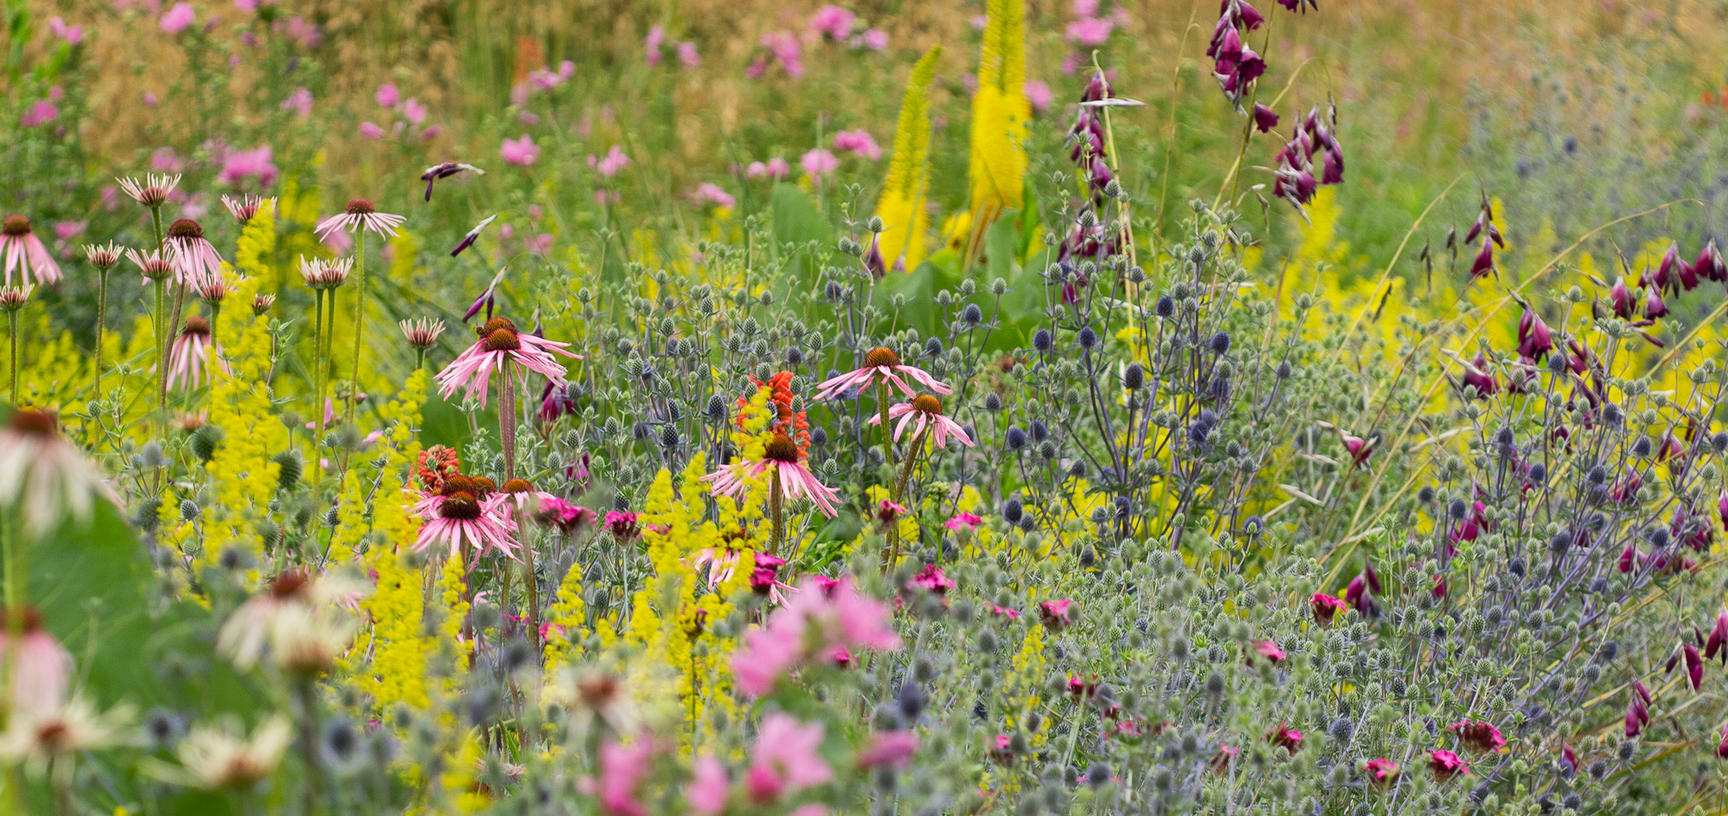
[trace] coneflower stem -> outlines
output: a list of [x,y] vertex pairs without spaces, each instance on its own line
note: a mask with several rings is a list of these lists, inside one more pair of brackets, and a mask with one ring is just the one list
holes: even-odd
[[[500,437],[505,461],[505,481],[516,479],[516,445],[517,427],[515,381],[512,364],[507,363],[501,368],[502,382],[499,410]],[[531,644],[538,656],[540,645],[537,619],[539,598],[534,558],[534,547],[531,538],[525,536],[521,543],[525,591],[525,605],[524,616]]]
[[[887,382],[881,382],[878,387],[878,400],[879,422],[882,438],[882,446],[885,463],[891,467],[894,463],[893,439],[889,413],[890,392]],[[897,551],[898,545],[897,525],[889,524],[887,530],[888,546],[891,551]],[[884,563],[884,573],[889,565]]]
[[325,337],[329,330],[324,324],[324,307],[326,296],[324,290],[315,290],[313,370],[315,427],[316,431],[312,440],[313,478],[313,496],[316,501],[321,484],[322,460],[319,450],[324,434],[324,371],[323,356]]
[[[363,342],[362,329],[363,313],[366,290],[365,259],[365,230],[361,229],[357,234],[356,254],[355,258],[356,282],[352,345],[353,349],[353,362],[347,404],[346,420],[351,423],[357,423],[355,411],[359,389],[359,370]],[[339,494],[346,481],[350,452],[344,448],[339,486]],[[334,307],[332,307],[332,321],[334,316]]]
[[96,326],[96,336],[94,354],[94,388],[93,399],[100,399],[102,394],[101,386],[102,376],[102,358],[105,316],[106,293],[109,269],[101,269],[99,276],[98,318]]
[[8,311],[9,340],[10,352],[10,403],[15,411],[19,407],[18,397],[19,385],[19,361],[17,315],[15,311]]
[[[168,346],[170,337],[165,304],[165,289],[167,281],[162,274],[154,280],[155,296],[154,321],[157,335],[156,339],[160,433],[165,445],[167,438],[168,415],[167,408],[166,387]],[[153,229],[156,239],[158,257],[163,257],[165,246],[159,205],[151,208]],[[160,486],[162,473],[158,472],[158,486]]]
[[769,554],[778,556],[784,536],[784,528],[782,486],[778,464],[771,469],[769,500],[770,513],[772,524],[772,535]]
[[[893,503],[900,504],[913,469],[923,449],[925,438],[929,432],[928,425],[910,443],[892,498]],[[884,574],[896,564],[900,556],[901,543],[897,531],[898,525],[897,521],[889,525],[890,534],[889,539],[890,546],[888,559],[884,563]]]
[[322,777],[318,754],[318,704],[316,690],[316,678],[311,675],[303,675],[297,682],[303,720],[301,740],[301,748],[307,774],[303,791],[303,813],[310,816],[318,811]]

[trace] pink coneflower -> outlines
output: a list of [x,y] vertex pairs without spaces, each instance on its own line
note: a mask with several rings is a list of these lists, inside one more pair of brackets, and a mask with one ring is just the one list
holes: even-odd
[[142,182],[133,177],[117,178],[116,181],[126,195],[139,203],[152,208],[156,208],[167,202],[181,179],[181,174],[161,175],[152,173],[146,175]]
[[494,317],[477,330],[478,340],[435,376],[442,395],[447,398],[460,389],[466,389],[465,398],[477,397],[480,407],[485,407],[492,372],[503,370],[508,363],[516,363],[529,370],[556,381],[563,381],[567,370],[552,357],[557,354],[579,360],[581,356],[565,350],[569,344],[551,341],[531,334],[520,333],[510,320]]
[[531,483],[521,478],[507,479],[500,487],[498,492],[508,500],[504,505],[505,515],[513,520],[520,517],[525,518],[539,511],[546,501],[557,498],[548,493],[535,489]]
[[764,448],[763,458],[752,462],[734,462],[702,477],[702,481],[709,483],[713,494],[717,496],[728,496],[742,500],[745,489],[745,479],[771,474],[783,500],[789,501],[808,497],[828,518],[837,515],[838,492],[821,484],[802,462],[803,453],[792,439],[781,433],[776,433]]
[[832,399],[849,390],[866,387],[874,381],[894,385],[907,397],[916,397],[918,393],[905,382],[904,377],[924,386],[936,394],[947,395],[952,393],[951,389],[923,370],[902,364],[897,354],[886,347],[878,347],[867,353],[863,367],[819,383],[815,400]]
[[28,286],[34,284],[53,284],[61,278],[60,269],[41,240],[33,232],[31,222],[26,216],[15,214],[5,218],[0,225],[0,253],[4,260],[4,285],[12,286],[14,270],[19,272],[21,285]]
[[151,250],[147,252],[141,252],[137,250],[128,249],[125,253],[126,258],[134,263],[139,269],[146,283],[170,276],[174,273],[174,265],[160,254],[159,250]]
[[223,194],[220,199],[223,205],[241,225],[248,224],[267,205],[274,205],[276,199],[262,197],[255,194],[247,194],[234,196]]
[[[915,397],[909,402],[892,405],[888,413],[890,420],[898,419],[894,431],[894,438],[897,442],[907,428],[911,426],[914,440],[923,438],[927,433],[937,447],[945,447],[951,437],[969,448],[975,445],[962,427],[943,414],[941,402],[931,394],[922,394]],[[870,418],[869,425],[879,425],[881,417],[878,413]]]
[[203,381],[205,369],[210,357],[210,351],[213,347],[211,327],[207,319],[197,314],[187,318],[171,348],[169,360],[169,371],[166,387],[172,389],[183,379],[189,389],[197,388]]
[[420,179],[426,182],[425,200],[429,202],[432,195],[434,183],[438,180],[451,177],[464,172],[471,172],[477,175],[485,175],[485,171],[475,166],[461,162],[447,161],[428,168],[421,174]]
[[13,411],[6,424],[0,427],[0,507],[23,520],[25,529],[32,535],[44,535],[66,520],[84,521],[89,518],[97,496],[113,501],[113,494],[104,481],[99,469],[87,460],[78,449],[59,434],[57,420],[52,413],[19,408]]
[[176,283],[194,289],[205,281],[221,278],[223,261],[213,245],[205,238],[201,225],[196,221],[184,218],[174,221],[169,228],[164,243],[167,258],[175,265],[177,278]]
[[493,492],[482,498],[463,487],[475,487],[472,480],[457,481],[453,479],[447,483],[443,492],[422,504],[424,521],[414,547],[415,551],[423,551],[435,545],[447,545],[452,555],[460,554],[465,544],[472,546],[476,560],[490,550],[495,550],[514,561],[517,544],[512,535],[517,528],[504,506],[510,499],[504,494]]
[[[49,711],[59,707],[65,701],[73,666],[72,657],[42,625],[42,618],[36,610],[27,607],[13,612],[0,612],[0,654],[1,674],[10,677],[10,693],[4,709],[13,714],[36,711]],[[15,612],[23,619],[20,623],[10,618]],[[14,626],[19,630],[15,642],[12,636]]]
[[378,212],[372,202],[366,199],[357,198],[348,202],[343,212],[327,217],[316,225],[314,232],[322,240],[339,231],[354,233],[370,230],[387,239],[395,236],[399,227],[405,222],[405,217],[400,215]]
[[346,258],[336,259],[307,258],[301,255],[298,266],[299,270],[306,284],[315,291],[323,291],[339,287],[345,282],[352,269],[352,261]]
[[418,350],[424,350],[434,345],[445,329],[443,321],[431,318],[419,318],[414,320],[404,320],[399,322],[399,327],[410,346]]
[[699,550],[691,555],[688,563],[692,571],[699,571],[705,566],[709,567],[708,582],[711,587],[717,587],[733,578],[748,552],[728,547],[712,547]]
[[1397,781],[1400,771],[1399,766],[1390,760],[1383,758],[1377,758],[1366,761],[1364,769],[1372,782],[1380,787],[1389,786]]
[[1471,772],[1467,763],[1455,753],[1447,750],[1433,750],[1428,752],[1430,768],[1435,778],[1440,781],[1445,781],[1459,775],[1467,775]]

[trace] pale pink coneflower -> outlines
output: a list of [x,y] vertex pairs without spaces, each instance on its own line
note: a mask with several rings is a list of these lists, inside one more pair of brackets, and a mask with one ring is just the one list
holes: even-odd
[[144,252],[137,250],[127,249],[124,256],[138,267],[146,284],[171,276],[175,270],[174,265],[157,250],[151,250]]
[[720,586],[733,578],[747,552],[729,547],[711,547],[699,550],[691,555],[688,563],[692,571],[699,571],[705,566],[709,567],[708,582],[711,588]]
[[529,481],[519,478],[513,478],[505,481],[499,488],[499,493],[507,499],[502,506],[506,516],[514,522],[517,518],[528,519],[540,511],[546,501],[556,499],[552,494],[535,489]]
[[[899,419],[894,428],[894,438],[897,442],[908,427],[912,429],[914,440],[927,434],[938,448],[945,447],[949,439],[953,438],[969,448],[975,445],[962,427],[943,414],[940,400],[929,394],[922,394],[905,403],[895,404],[888,409],[889,420]],[[880,424],[881,418],[879,414],[871,417],[868,424],[875,425]]]
[[866,387],[874,381],[896,386],[906,397],[914,397],[918,394],[905,380],[910,379],[937,394],[946,395],[953,393],[951,389],[928,373],[915,367],[903,365],[895,352],[885,347],[877,347],[866,354],[864,366],[819,383],[815,400],[832,399],[850,390]]
[[[36,710],[52,710],[65,702],[74,663],[68,651],[44,628],[41,616],[35,609],[26,607],[19,614],[23,621],[16,623],[8,618],[11,613],[0,612],[0,623],[7,624],[0,632],[0,666],[10,678],[9,695],[5,703],[5,710],[14,714]],[[13,637],[14,624],[17,628],[17,637]]]
[[126,249],[114,243],[106,244],[86,244],[81,248],[88,262],[99,270],[105,272],[117,265],[124,255]]
[[510,320],[494,317],[476,331],[480,339],[439,372],[436,378],[442,395],[447,398],[460,389],[466,390],[465,398],[478,397],[479,406],[484,408],[488,396],[490,378],[493,372],[503,370],[507,364],[514,362],[529,370],[556,381],[563,381],[567,370],[555,360],[553,353],[577,359],[582,357],[566,350],[569,344],[551,341],[531,334],[520,333]]
[[212,340],[211,327],[207,319],[197,314],[187,318],[178,336],[171,347],[169,359],[169,371],[166,387],[173,390],[183,380],[188,389],[195,389],[203,382],[206,367],[211,356],[211,351],[215,346]]
[[445,329],[444,323],[440,320],[429,318],[419,318],[414,320],[404,320],[399,322],[399,326],[405,338],[412,347],[418,350],[424,350],[435,344]]
[[424,551],[436,545],[448,546],[452,555],[460,554],[465,544],[472,545],[476,560],[490,550],[495,550],[516,561],[515,550],[518,545],[513,536],[516,526],[503,506],[509,498],[501,493],[492,493],[480,499],[470,492],[458,490],[444,495],[439,495],[424,503],[423,523],[414,546],[415,551]]
[[205,238],[201,225],[195,220],[183,218],[170,224],[164,244],[167,257],[174,265],[176,272],[176,283],[194,289],[209,280],[219,278],[222,274],[223,261],[213,245]]
[[336,259],[307,258],[301,255],[298,265],[299,270],[305,283],[315,291],[323,291],[339,287],[344,283],[352,268],[352,260],[344,258]]
[[246,225],[261,211],[267,206],[274,209],[275,198],[264,197],[254,194],[246,194],[235,196],[223,194],[220,199],[222,203],[239,224]]
[[451,177],[466,172],[471,172],[477,175],[485,175],[485,171],[473,165],[465,163],[452,161],[447,161],[427,168],[421,175],[420,179],[426,182],[425,200],[429,202],[432,195],[434,183],[438,180]]
[[31,222],[26,216],[15,214],[5,218],[0,225],[0,255],[4,255],[4,285],[12,285],[14,270],[19,272],[21,285],[56,283],[61,277],[61,271],[42,241],[33,232]]
[[215,726],[203,725],[193,728],[174,749],[179,766],[169,766],[163,775],[172,782],[210,790],[246,790],[272,775],[294,738],[294,729],[287,716],[276,714],[258,726],[249,737],[245,735],[243,725],[237,716],[226,717]]
[[836,515],[837,492],[821,483],[801,461],[802,453],[794,442],[784,434],[776,433],[765,447],[763,457],[758,460],[732,463],[700,478],[709,484],[714,495],[742,498],[745,488],[745,480],[770,474],[775,476],[781,499],[787,501],[806,498],[813,502],[825,516],[832,517]]
[[265,590],[247,599],[224,621],[217,634],[216,650],[241,669],[249,669],[264,656],[273,631],[287,612],[296,608],[310,609],[335,606],[351,606],[364,594],[366,583],[334,571],[322,576],[301,568],[290,568],[269,579]]
[[372,202],[366,199],[357,198],[349,201],[343,212],[325,218],[316,225],[314,232],[321,240],[330,234],[344,231],[354,233],[370,230],[387,239],[395,236],[405,220],[405,216],[377,211]]
[[126,195],[141,204],[154,209],[167,202],[181,180],[181,175],[177,173],[172,175],[150,173],[145,176],[143,182],[134,177],[116,178],[117,183]]
[[195,288],[194,292],[201,301],[214,309],[218,309],[230,290],[229,283],[224,279],[219,277],[202,282]]
[[44,535],[69,519],[81,522],[90,519],[96,498],[115,501],[98,468],[88,461],[79,450],[60,435],[54,415],[43,411],[16,408],[0,431],[0,509],[7,515],[22,519],[24,530],[32,536]]

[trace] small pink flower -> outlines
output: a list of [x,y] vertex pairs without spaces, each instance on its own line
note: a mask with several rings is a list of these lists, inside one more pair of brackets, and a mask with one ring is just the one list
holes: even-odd
[[382,108],[394,108],[400,102],[400,91],[394,83],[386,83],[378,86],[374,98],[376,103]]
[[161,30],[172,35],[180,33],[192,25],[196,18],[195,11],[188,2],[178,2],[161,16],[159,23]]
[[1315,620],[1323,626],[1329,625],[1337,613],[1350,608],[1344,601],[1334,596],[1322,593],[1314,593],[1310,601],[1310,608]]
[[1397,781],[1400,770],[1397,764],[1388,759],[1382,758],[1369,759],[1365,764],[1365,771],[1376,785],[1387,786]]
[[21,118],[21,126],[28,128],[34,128],[54,121],[58,116],[58,108],[52,101],[44,99],[33,103],[26,108]]
[[879,159],[883,152],[871,135],[866,130],[855,130],[853,131],[841,131],[835,134],[833,144],[836,150],[853,153],[872,161]]
[[284,111],[292,111],[302,118],[309,116],[313,108],[314,98],[311,92],[306,87],[299,87],[282,102],[280,107]]
[[405,120],[412,125],[417,126],[424,122],[428,112],[426,107],[416,98],[411,97],[403,102],[402,109],[402,114]]
[[1039,604],[1040,619],[1044,626],[1053,631],[1058,631],[1065,628],[1073,622],[1072,614],[1074,606],[1074,601],[1067,599],[1059,599],[1052,601],[1047,601]]
[[870,28],[863,32],[858,39],[860,45],[869,50],[880,53],[886,51],[889,41],[888,35],[879,28]]
[[820,183],[823,177],[835,171],[839,165],[839,160],[829,150],[818,148],[806,152],[801,158],[800,164],[806,176],[814,183]]
[[810,28],[812,32],[836,41],[844,40],[850,34],[855,23],[855,15],[848,10],[832,5],[824,5],[817,10],[810,23]]
[[650,67],[658,67],[662,61],[662,49],[665,39],[665,33],[663,27],[659,25],[653,25],[644,39],[644,48],[647,62]]
[[689,68],[697,67],[701,60],[697,47],[693,42],[685,41],[679,43],[676,48],[676,52],[679,63],[684,67]]
[[766,162],[758,161],[753,161],[746,167],[746,177],[752,179],[765,178],[777,180],[788,176],[790,172],[789,164],[783,158],[773,157]]
[[581,781],[581,788],[597,799],[602,813],[612,816],[648,816],[649,810],[637,799],[637,789],[649,773],[649,765],[655,752],[651,740],[644,738],[628,747],[610,740],[602,744],[600,750],[598,779]]
[[711,204],[715,206],[730,208],[735,206],[735,199],[722,188],[712,183],[704,182],[691,192],[690,199],[699,205]]
[[[796,36],[787,31],[777,31],[762,35],[759,41],[762,46],[767,49],[786,74],[793,79],[802,78],[804,71],[802,60],[802,48]],[[765,67],[756,70],[756,76],[760,76]]]
[[1053,101],[1053,92],[1047,83],[1039,80],[1027,80],[1023,86],[1023,92],[1029,103],[1034,113],[1041,113],[1050,107]]
[[1455,753],[1447,750],[1433,750],[1428,752],[1430,768],[1436,780],[1444,781],[1458,775],[1467,775],[1471,772],[1467,763]]
[[533,165],[537,160],[540,154],[540,150],[533,142],[530,136],[524,134],[517,140],[507,139],[503,140],[500,152],[500,156],[506,163],[525,167]]
[[944,594],[956,586],[955,582],[946,577],[942,569],[934,564],[926,564],[920,572],[907,581],[906,589],[917,591],[927,591],[939,594]]
[[825,728],[820,722],[802,724],[789,714],[774,712],[765,716],[757,739],[754,757],[745,779],[746,788],[753,800],[759,803],[772,802],[787,794],[828,782],[833,776],[832,770],[821,757],[820,750]]
[[728,799],[729,783],[725,766],[714,756],[705,754],[694,762],[692,779],[686,788],[686,799],[692,813],[702,816],[717,816],[724,811]]
[[49,19],[48,24],[51,34],[61,39],[69,45],[77,45],[82,41],[83,31],[81,26],[66,24],[60,16],[54,16]]
[[260,186],[270,186],[280,173],[273,163],[273,149],[267,144],[254,149],[233,151],[228,154],[218,175],[218,181],[230,185],[238,185],[248,178],[255,178]]
[[1275,665],[1283,661],[1286,656],[1283,650],[1273,642],[1269,641],[1259,641],[1252,644],[1256,653],[1264,657],[1271,663]]
[[1490,752],[1505,748],[1507,744],[1499,730],[1491,724],[1483,721],[1460,721],[1447,727],[1445,731],[1457,733],[1463,743],[1479,751]]
[[385,134],[385,130],[379,125],[371,121],[361,122],[358,129],[359,134],[363,137],[370,140],[375,140],[382,139]]
[[1109,18],[1084,18],[1070,23],[1066,26],[1066,38],[1078,47],[1093,48],[1104,45],[1108,40],[1115,25]]
[[632,164],[631,160],[618,145],[612,145],[604,157],[590,155],[587,160],[588,166],[593,169],[604,178],[612,178]]
[[865,768],[884,766],[899,768],[906,767],[919,744],[916,735],[909,731],[890,731],[873,734],[867,747],[858,754],[857,761],[858,765]]
[[959,512],[945,522],[945,527],[950,530],[973,530],[983,525],[983,518],[973,513]]

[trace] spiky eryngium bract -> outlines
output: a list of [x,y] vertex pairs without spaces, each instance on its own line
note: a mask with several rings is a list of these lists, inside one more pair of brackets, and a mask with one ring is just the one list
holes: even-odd
[[881,237],[880,250],[889,267],[900,265],[910,273],[924,259],[926,235],[929,228],[928,203],[926,199],[930,132],[930,88],[941,49],[939,45],[931,48],[914,66],[902,101],[894,138],[894,146],[886,182],[875,211],[887,228]]

